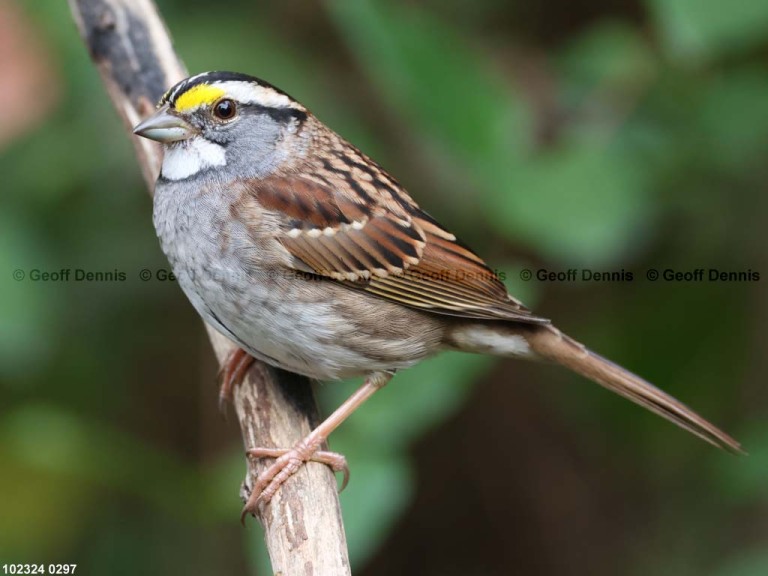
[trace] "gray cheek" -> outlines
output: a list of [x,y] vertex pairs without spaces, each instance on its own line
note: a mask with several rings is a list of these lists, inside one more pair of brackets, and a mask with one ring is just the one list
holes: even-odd
[[246,116],[236,123],[231,125],[226,135],[227,141],[226,147],[227,153],[227,172],[231,177],[242,178],[257,178],[264,177],[275,172],[288,156],[283,145],[286,137],[291,137],[287,130],[287,126],[278,123],[267,115],[260,114]]

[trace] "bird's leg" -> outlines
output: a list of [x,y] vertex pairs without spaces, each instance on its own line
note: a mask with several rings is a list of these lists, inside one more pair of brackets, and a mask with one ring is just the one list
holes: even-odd
[[338,454],[318,450],[328,436],[362,404],[391,379],[393,374],[386,372],[377,372],[368,376],[362,386],[358,389],[324,421],[291,449],[273,449],[257,448],[246,451],[249,457],[257,458],[278,456],[276,460],[258,476],[242,513],[243,519],[247,513],[255,514],[260,503],[268,503],[283,483],[307,461],[318,461],[328,464],[336,471],[345,471],[345,479],[342,488],[346,485],[348,474],[344,457]]
[[233,396],[234,388],[242,382],[248,370],[254,361],[254,358],[244,350],[238,347],[230,353],[224,363],[220,372],[219,408],[222,413],[226,413],[226,409],[227,403],[231,403]]

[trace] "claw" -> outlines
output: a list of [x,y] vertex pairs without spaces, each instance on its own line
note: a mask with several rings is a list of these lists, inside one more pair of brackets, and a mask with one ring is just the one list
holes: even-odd
[[341,454],[333,452],[317,450],[313,451],[310,443],[301,442],[294,449],[255,448],[247,451],[247,456],[251,458],[276,458],[275,462],[259,475],[241,515],[241,522],[249,512],[254,515],[260,505],[269,503],[281,485],[301,468],[306,462],[311,461],[328,465],[335,472],[343,472],[343,478],[342,484],[339,493],[345,488],[349,481],[350,473],[346,458]]
[[227,405],[232,402],[235,387],[241,384],[247,372],[254,360],[255,359],[239,347],[229,354],[219,373],[220,382],[219,395],[219,399],[218,403],[220,412],[226,417],[227,411]]

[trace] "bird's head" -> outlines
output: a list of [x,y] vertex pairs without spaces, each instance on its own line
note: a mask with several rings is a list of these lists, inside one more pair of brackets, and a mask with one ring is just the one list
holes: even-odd
[[287,134],[295,134],[308,115],[306,108],[282,91],[259,79],[244,74],[229,72],[206,72],[188,78],[178,83],[164,94],[159,103],[156,112],[135,127],[134,134],[163,143],[167,150],[161,175],[172,180],[180,180],[208,169],[225,166],[234,158],[245,161],[256,167],[265,161]]

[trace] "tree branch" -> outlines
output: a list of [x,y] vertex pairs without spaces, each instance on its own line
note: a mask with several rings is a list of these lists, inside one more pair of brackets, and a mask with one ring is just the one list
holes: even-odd
[[[173,49],[167,30],[152,0],[70,0],[70,6],[79,30],[100,73],[109,94],[128,131],[152,111],[165,90],[188,74]],[[263,506],[259,514],[275,574],[345,575],[351,573],[335,478],[327,466],[310,462],[282,486],[269,505]],[[256,362],[249,372],[245,381],[235,392],[234,401],[246,449],[253,447],[290,447],[310,432],[319,419],[310,383],[307,379]],[[132,137],[144,178],[151,192],[160,167],[162,151],[160,146],[145,139]],[[207,325],[212,344],[220,365],[234,348],[234,344]],[[256,475],[268,462],[250,463],[240,496],[247,495]]]

